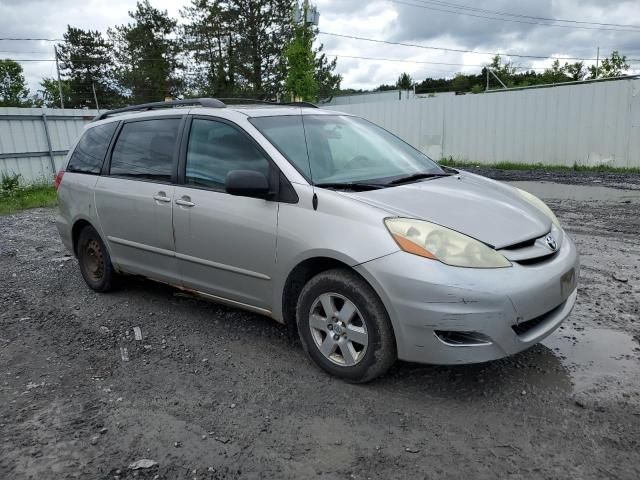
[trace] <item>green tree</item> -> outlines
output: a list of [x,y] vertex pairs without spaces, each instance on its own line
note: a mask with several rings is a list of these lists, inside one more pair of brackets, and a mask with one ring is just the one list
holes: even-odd
[[[44,77],[40,83],[40,88],[37,93],[34,101],[38,106],[54,108],[60,107],[60,88],[57,79]],[[62,80],[61,83],[63,98],[65,106],[70,105],[72,101],[71,91],[71,85],[69,80]]]
[[134,23],[118,26],[109,30],[109,35],[114,47],[114,52],[117,65],[115,75],[121,87],[130,92],[130,101],[135,104],[161,100],[165,98],[178,96],[182,90],[182,81],[177,72],[179,67],[177,42],[174,40],[176,31],[177,21],[169,16],[166,10],[162,11],[152,7],[148,0],[137,2],[135,11],[128,13]]
[[192,74],[189,84],[190,92],[221,96],[246,96],[273,99],[283,94],[287,70],[285,49],[293,35],[293,25],[291,14],[294,0],[191,0],[191,4],[180,12],[183,18],[183,48]]
[[619,54],[618,49],[612,52],[611,57],[603,59],[597,71],[595,65],[589,66],[590,77],[591,79],[600,78],[609,78],[623,75],[629,68],[629,64],[626,63],[626,56]]
[[230,57],[238,76],[236,80],[236,87],[240,92],[266,99],[272,99],[282,95],[287,71],[285,50],[293,34],[294,27],[291,16],[294,0],[229,0],[229,7],[234,19],[234,49]]
[[71,92],[69,106],[65,102],[65,107],[74,108],[95,108],[94,91],[99,103],[99,108],[110,108],[122,104],[122,98],[114,76],[113,59],[111,54],[113,47],[103,36],[99,31],[84,30],[69,26],[63,36],[64,42],[58,45],[59,55],[61,62],[61,70],[64,76],[69,82]]
[[285,92],[292,100],[315,101],[318,95],[319,89],[315,74],[316,60],[312,46],[313,42],[313,33],[309,24],[305,20],[306,12],[301,22],[294,27],[293,38],[288,45],[285,51],[285,56],[287,61],[288,71],[285,83]]
[[330,60],[328,58],[323,52],[324,46],[320,45],[314,52],[315,58],[315,79],[318,86],[318,96],[320,99],[329,98],[339,91],[342,79],[341,75],[334,73],[337,66],[337,57]]
[[398,79],[396,83],[396,88],[406,90],[412,89],[413,87],[414,82],[412,78],[408,73],[404,72],[398,77]]
[[0,60],[0,106],[7,107],[15,107],[28,106],[29,102],[28,100],[29,92],[26,83],[21,65],[10,59]]
[[558,59],[555,59],[552,64],[552,66],[544,71],[541,77],[542,83],[546,83],[549,84],[566,82],[572,80],[567,74],[567,68],[566,63],[563,67]]
[[461,73],[457,73],[451,83],[451,86],[454,92],[465,92],[469,90],[471,86],[471,82],[468,76]]
[[[490,70],[508,87],[514,86],[514,76],[516,72],[516,68],[511,62],[503,63],[500,55],[495,55],[489,65]],[[495,79],[490,79],[490,82],[495,83]]]
[[221,0],[192,0],[190,5],[180,11],[183,19],[182,36],[182,49],[187,59],[189,70],[192,74],[187,80],[187,86],[193,96],[233,96],[237,94],[236,89],[236,28],[237,19],[230,8],[227,1]]
[[579,81],[583,80],[586,76],[587,72],[584,65],[584,62],[581,61],[573,63],[569,64],[570,63],[565,63],[565,72],[570,76],[572,81]]

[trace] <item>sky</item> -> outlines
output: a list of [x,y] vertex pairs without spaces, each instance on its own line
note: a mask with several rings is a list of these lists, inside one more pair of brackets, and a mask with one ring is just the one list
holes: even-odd
[[[320,15],[319,31],[323,32],[389,41],[396,44],[377,43],[329,35],[321,32],[316,43],[323,43],[325,52],[338,56],[337,70],[343,77],[342,88],[371,89],[383,83],[394,84],[401,72],[408,72],[417,82],[429,77],[451,77],[458,72],[469,73],[477,72],[491,59],[492,53],[508,53],[529,56],[549,57],[545,59],[508,57],[518,67],[543,69],[551,64],[553,57],[575,57],[588,59],[585,64],[595,63],[596,51],[600,46],[600,56],[607,56],[616,49],[629,58],[633,73],[640,73],[640,0],[369,0],[316,0]],[[0,38],[61,38],[68,24],[85,29],[96,29],[106,32],[108,27],[129,22],[128,11],[135,9],[136,0],[0,0]],[[19,59],[53,59],[53,43],[40,41],[0,41],[0,57]],[[31,89],[36,90],[42,77],[55,77],[55,62],[21,62]],[[176,17],[189,0],[151,0],[152,4]],[[404,46],[397,43],[449,49],[474,51],[463,52]]]

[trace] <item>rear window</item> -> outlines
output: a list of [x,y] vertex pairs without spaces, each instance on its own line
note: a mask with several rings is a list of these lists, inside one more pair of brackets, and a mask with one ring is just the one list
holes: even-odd
[[159,181],[171,181],[174,169],[173,155],[178,135],[178,128],[181,120],[177,118],[159,119],[131,122],[124,125],[116,141],[111,157],[110,174],[120,176]]
[[93,127],[85,131],[72,154],[66,169],[66,171],[79,173],[98,174],[100,173],[111,138],[117,126],[117,121]]

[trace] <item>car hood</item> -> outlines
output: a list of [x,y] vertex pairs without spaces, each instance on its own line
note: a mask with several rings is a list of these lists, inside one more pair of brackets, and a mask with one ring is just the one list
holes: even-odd
[[439,177],[399,186],[361,192],[350,192],[345,194],[386,211],[392,215],[426,220],[453,229],[498,249],[542,236],[551,230],[551,221],[545,214],[522,198],[513,187],[468,172],[460,172],[460,174],[447,177]]

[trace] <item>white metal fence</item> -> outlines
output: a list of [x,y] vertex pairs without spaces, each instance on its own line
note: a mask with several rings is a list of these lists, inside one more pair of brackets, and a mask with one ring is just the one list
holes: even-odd
[[2,107],[0,111],[0,174],[20,174],[20,181],[26,184],[45,182],[51,183],[56,171],[60,168],[68,150],[80,134],[85,124],[94,118],[98,112],[93,110],[21,108]]
[[[568,166],[605,164],[618,167],[640,167],[640,78],[616,81],[509,91],[472,95],[441,95],[430,98],[413,98],[407,101],[385,101],[326,106],[327,108],[359,115],[383,126],[437,160],[444,157],[483,163],[511,162],[520,163],[539,163]],[[0,108],[0,174],[20,174],[23,183],[50,182],[61,164],[67,151],[79,135],[84,125],[97,114],[96,110]]]
[[331,109],[359,115],[385,127],[436,160],[444,157],[483,163],[511,162],[520,163],[538,163],[569,166],[578,165],[607,165],[619,167],[640,167],[640,78],[542,88],[504,91],[476,95],[438,96],[399,102],[372,102],[324,107]]

